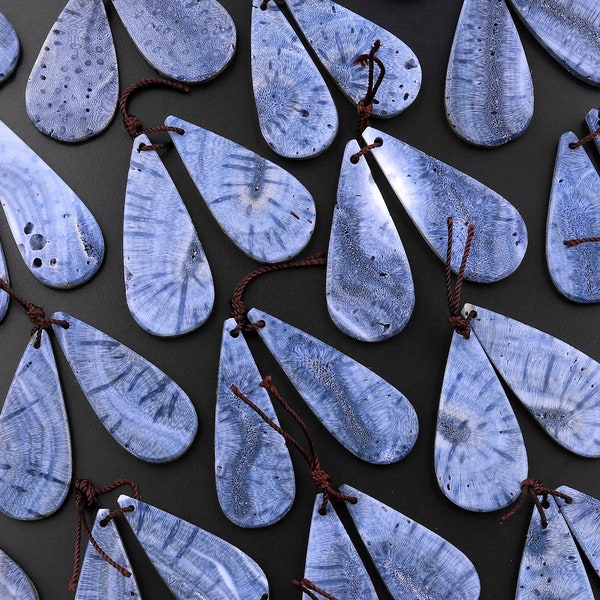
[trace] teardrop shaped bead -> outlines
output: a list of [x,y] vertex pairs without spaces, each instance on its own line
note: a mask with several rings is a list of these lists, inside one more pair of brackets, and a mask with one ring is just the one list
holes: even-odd
[[220,505],[226,517],[240,527],[263,527],[277,522],[289,511],[295,496],[295,481],[292,463],[284,438],[267,424],[259,415],[232,392],[231,385],[236,386],[278,425],[278,420],[266,390],[258,385],[263,380],[241,332],[235,338],[230,333],[236,326],[235,319],[227,319],[224,323],[219,365],[215,426],[215,467],[217,492]]
[[[600,114],[598,109],[596,108],[590,110],[586,116],[586,122],[588,126],[590,132],[594,132],[598,130],[600,126]],[[597,151],[600,152],[600,136],[595,136],[594,141]]]
[[119,88],[117,60],[112,36],[103,2],[99,0],[70,0],[67,4],[50,30],[29,76],[25,97],[27,113],[39,131],[60,141],[69,142],[82,141],[101,133],[110,123],[116,110]]
[[376,464],[388,464],[400,460],[412,449],[418,433],[418,423],[416,414],[411,404],[397,389],[364,366],[323,342],[257,309],[252,309],[247,313],[251,322],[264,321],[265,326],[257,329],[259,334],[298,392],[320,421],[341,444],[362,460]]
[[[2,290],[0,290],[0,322],[6,314],[8,307],[10,298],[8,294]],[[7,267],[3,251],[0,244],[0,277],[4,282],[9,283],[9,279]]]
[[200,327],[210,315],[214,301],[213,279],[206,256],[186,207],[159,156],[155,151],[139,151],[140,146],[152,144],[145,134],[135,137],[131,158],[125,199],[123,239],[124,273],[127,304],[134,319],[145,331],[158,336],[178,336]]
[[325,515],[318,513],[322,504],[323,494],[318,494],[315,500],[312,516],[305,565],[304,578],[335,597],[346,600],[377,600],[377,596],[370,578],[358,553],[340,520],[331,504],[328,504]]
[[72,465],[70,436],[65,408],[56,365],[48,335],[42,332],[39,348],[35,348],[32,340],[27,346],[15,373],[0,415],[0,511],[12,518],[23,520],[32,520],[46,517],[55,512],[63,503],[68,493],[71,479]]
[[236,547],[216,536],[168,513],[122,494],[118,499],[120,507],[133,506],[134,510],[124,515],[145,552],[167,586],[177,600],[189,600],[194,597],[210,600],[262,599],[268,597],[268,585],[265,575],[257,563]]
[[471,322],[472,329],[491,361],[506,383],[544,429],[556,442],[578,455],[592,457],[600,457],[600,365],[588,356],[559,339],[512,319],[477,306],[466,304],[463,309],[464,314],[474,311],[478,314]]
[[528,126],[533,115],[534,101],[532,77],[521,41],[509,11],[504,0],[464,0],[462,9],[455,33],[446,75],[445,102],[448,121],[457,135],[466,141],[475,145],[489,147],[499,146],[520,136]]
[[223,71],[234,55],[236,44],[236,33],[235,26],[228,12],[216,0],[196,0],[192,2],[177,0],[166,3],[162,0],[113,0],[116,9],[131,38],[148,63],[163,75],[176,80],[191,83],[197,83],[211,79]]
[[307,189],[287,171],[247,149],[225,138],[171,115],[164,124],[184,129],[185,134],[170,132],[171,137],[189,173],[216,220],[228,237],[246,254],[257,261],[272,263],[287,260],[299,253],[307,244],[314,230],[316,213],[314,201]]
[[526,450],[520,428],[513,411],[493,368],[476,337],[472,334],[468,340],[454,332],[446,365],[440,400],[435,440],[435,471],[441,491],[454,503],[462,508],[473,511],[491,511],[500,509],[515,501],[519,493],[520,483],[527,477],[528,465]]
[[348,485],[341,485],[340,492],[357,498],[357,504],[347,503],[347,507],[363,541],[377,569],[393,598],[399,600],[410,598],[426,598],[430,600],[478,600],[480,591],[479,577],[473,565],[463,553],[443,538],[397,511]]
[[12,25],[4,15],[0,12],[0,83],[7,79],[13,72],[17,64],[20,53],[20,46],[17,34]]
[[553,283],[561,294],[576,302],[591,303],[600,301],[600,244],[595,242],[581,243],[572,247],[567,247],[564,242],[568,240],[600,236],[600,199],[597,192],[600,187],[600,176],[583,147],[570,148],[568,144],[576,142],[578,138],[569,131],[561,137],[558,148],[551,189],[546,232],[546,256],[549,270]]
[[572,503],[567,503],[564,499],[554,498],[568,526],[571,533],[591,564],[596,573],[600,576],[600,500],[567,486],[561,486],[556,490],[572,498]]
[[4,600],[38,600],[39,596],[31,581],[21,568],[0,549],[0,597]]
[[306,39],[325,68],[341,90],[352,103],[356,104],[365,96],[368,86],[368,68],[353,63],[362,54],[368,54],[377,39],[382,43],[376,55],[385,64],[385,76],[376,95],[378,102],[372,105],[374,117],[392,118],[407,108],[416,98],[420,89],[422,77],[421,67],[415,54],[406,44],[382,27],[330,0],[290,0],[286,4]]
[[542,2],[531,0],[509,0],[527,27],[540,44],[565,68],[575,76],[592,85],[600,86],[600,14],[596,0],[553,0]]
[[359,340],[375,342],[387,339],[397,334],[404,328],[411,316],[415,300],[414,288],[409,263],[399,235],[390,214],[365,160],[360,160],[354,165],[350,157],[361,149],[356,141],[352,141],[347,144],[343,157],[332,224],[327,261],[326,290],[328,311],[335,325],[346,334]]
[[98,545],[111,559],[131,573],[130,577],[124,576],[101,556],[92,545],[88,543],[82,564],[75,596],[75,600],[141,599],[141,595],[126,552],[114,521],[110,520],[104,527],[101,522],[110,512],[105,509],[100,509],[97,513],[92,531],[92,535]]
[[336,108],[330,93],[318,70],[287,20],[275,2],[268,3],[265,10],[261,9],[262,0],[252,0],[251,51],[252,83],[261,131],[265,140],[276,153],[287,158],[308,158],[319,154],[329,147],[335,137],[338,127],[338,118]]
[[519,572],[515,600],[535,600],[543,598],[567,598],[575,600],[593,600],[594,596],[584,567],[571,534],[553,498],[549,498],[549,508],[544,507],[548,525],[545,529],[542,528],[539,514],[534,507],[527,535]]
[[457,273],[461,262],[469,224],[475,224],[475,232],[465,272],[465,279],[485,283],[501,280],[514,272],[523,259],[527,245],[527,233],[524,221],[516,209],[501,196],[475,179],[389,135],[370,127],[362,135],[368,145],[378,138],[383,141],[382,145],[373,149],[372,153],[399,200],[421,234],[439,258],[445,260],[447,249],[447,218],[454,217],[454,239],[451,266],[453,271]]
[[53,330],[66,357],[85,395],[102,423],[115,440],[136,457],[151,463],[167,462],[174,460],[183,454],[194,440],[198,425],[196,412],[188,397],[176,383],[151,363],[127,347],[91,326],[64,313],[55,313],[52,318],[66,321],[69,325],[68,330],[54,324]]
[[71,288],[86,282],[94,275],[102,263],[104,255],[104,240],[97,222],[84,204],[57,174],[15,134],[0,120],[0,200],[13,236],[27,267],[37,279],[47,286],[59,288]]

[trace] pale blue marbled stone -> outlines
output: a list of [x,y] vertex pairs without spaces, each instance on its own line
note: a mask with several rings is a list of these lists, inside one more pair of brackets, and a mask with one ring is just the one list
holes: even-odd
[[64,403],[57,370],[48,333],[42,333],[40,348],[35,349],[32,341],[27,345],[11,384],[0,415],[0,511],[13,519],[30,520],[43,518],[55,512],[63,503],[67,495],[71,479],[72,465],[70,436]]
[[276,153],[287,158],[308,158],[321,153],[331,144],[338,130],[338,117],[334,102],[324,81],[301,42],[275,2],[268,3],[266,10],[261,10],[262,0],[253,0],[252,9],[251,50],[253,88],[261,131],[265,140]]
[[168,513],[144,503],[123,495],[117,499],[121,507],[133,506],[135,510],[125,513],[126,518],[147,555],[177,600],[189,600],[195,597],[205,600],[260,600],[268,597],[268,585],[265,575],[257,563],[236,547],[216,536]]
[[433,600],[478,600],[480,589],[479,578],[473,565],[461,551],[440,536],[388,506],[346,484],[339,488],[342,493],[357,497],[357,504],[347,503],[348,510],[375,565],[394,600],[422,599]]
[[[591,133],[598,130],[600,126],[600,115],[598,109],[594,108],[595,109],[590,110],[586,116],[586,122]],[[595,136],[594,141],[597,150],[600,152],[600,136]]]
[[85,140],[102,132],[112,120],[117,104],[119,89],[117,61],[113,40],[103,2],[86,0],[69,0],[47,36],[29,77],[26,90],[26,106],[29,117],[41,132],[61,141],[74,142]]
[[600,236],[600,198],[597,193],[600,188],[600,178],[584,147],[569,149],[569,143],[576,142],[578,138],[570,131],[561,137],[558,148],[551,189],[546,232],[546,257],[551,278],[558,291],[574,302],[589,303],[600,301],[600,244],[594,242],[582,243],[569,248],[564,244],[565,240]]
[[161,0],[112,0],[115,7],[129,34],[140,52],[149,63],[163,75],[176,80],[194,83],[208,80],[216,76],[228,65],[234,54],[236,42],[236,32],[234,23],[227,11],[216,0],[172,0],[168,2]]
[[288,172],[251,151],[225,138],[171,115],[164,124],[181,128],[186,132],[182,135],[175,132],[169,133],[186,167],[217,222],[233,242],[250,257],[258,261],[272,263],[286,260],[298,254],[307,244],[315,228],[315,206],[313,198],[304,186]]
[[384,141],[382,146],[373,149],[372,153],[404,208],[434,252],[444,261],[446,256],[448,240],[447,218],[454,217],[454,235],[451,265],[454,272],[458,271],[464,249],[469,224],[475,224],[475,232],[465,272],[466,279],[483,283],[497,281],[510,275],[521,263],[527,246],[527,233],[524,221],[516,209],[500,195],[464,173],[390,136],[372,128],[367,128],[363,136],[368,145],[378,138]]
[[596,573],[600,576],[600,500],[592,497],[567,486],[561,486],[556,490],[572,498],[572,503],[568,504],[565,500],[558,498],[554,499],[572,534],[588,559]]
[[130,577],[124,576],[105,560],[94,548],[90,542],[87,546],[80,573],[75,596],[75,600],[119,600],[140,599],[141,597],[130,563],[114,521],[110,521],[104,526],[99,524],[110,512],[105,509],[100,509],[97,513],[92,531],[92,535],[100,547],[111,559],[131,573]]
[[94,275],[102,263],[104,255],[104,241],[98,224],[85,205],[57,174],[15,134],[0,121],[0,200],[13,236],[27,267],[38,280],[51,287],[70,288],[84,283]]
[[232,392],[231,386],[235,385],[259,408],[277,424],[278,420],[266,390],[258,385],[262,379],[242,333],[234,337],[230,333],[236,325],[235,319],[228,319],[224,323],[218,375],[215,427],[215,466],[217,494],[223,513],[235,524],[242,527],[262,527],[278,522],[289,510],[295,497],[295,484],[293,468],[284,438],[264,421],[259,415]]
[[508,400],[492,366],[475,336],[466,339],[454,332],[448,357],[441,394],[435,440],[435,469],[440,490],[453,502],[462,508],[474,511],[491,511],[500,509],[512,503],[519,494],[520,484],[527,476],[528,466],[526,451],[519,426]]
[[519,572],[515,600],[593,600],[594,596],[587,577],[586,572],[566,523],[554,501],[550,497],[549,507],[544,509],[548,523],[548,527],[542,530],[539,512],[534,508],[527,535]]
[[411,404],[397,389],[364,366],[323,342],[259,310],[252,309],[247,313],[251,322],[265,321],[265,326],[257,329],[261,337],[296,389],[322,423],[341,444],[361,459],[374,464],[388,464],[400,460],[410,452],[418,434],[418,423],[416,414]]
[[195,409],[186,394],[166,375],[155,366],[127,347],[96,329],[64,313],[55,313],[52,318],[66,321],[69,325],[68,330],[54,324],[53,330],[70,365],[85,395],[102,423],[117,442],[136,457],[149,462],[157,463],[175,460],[187,450],[195,437],[198,425]]
[[332,224],[327,260],[326,291],[329,314],[337,327],[350,336],[363,341],[380,341],[396,335],[404,328],[411,316],[415,300],[414,288],[408,259],[396,228],[365,159],[361,159],[354,165],[349,158],[360,149],[356,141],[352,141],[347,144],[343,157]]
[[464,0],[462,11],[459,18],[450,55],[446,78],[445,101],[448,120],[457,135],[466,141],[479,146],[497,146],[508,142],[520,136],[528,126],[533,114],[534,103],[532,78],[519,35],[504,0]]
[[[420,89],[422,76],[421,67],[415,54],[407,45],[382,27],[330,0],[291,0],[287,6],[322,64],[349,100],[356,104],[366,95],[368,83],[368,68],[352,64],[362,54],[368,54],[376,40],[380,40],[381,46],[376,56],[385,64],[386,74],[376,96],[378,103],[373,103],[373,116],[385,118],[394,117],[407,108],[415,99]],[[375,76],[379,73],[376,65]]]
[[156,151],[139,151],[140,144],[152,144],[146,135],[135,137],[131,158],[125,200],[123,234],[124,275],[127,304],[136,322],[149,333],[159,336],[178,336],[198,328],[207,320],[214,302],[214,289],[211,271],[203,249],[189,214],[176,188]]
[[482,308],[466,304],[462,312],[476,311],[477,315],[471,322],[472,329],[494,366],[511,389],[544,429],[555,441],[571,451],[582,456],[600,457],[600,365],[588,356],[557,338],[512,319]]
[[0,12],[0,84],[11,75],[17,64],[20,53],[20,47],[17,35],[11,24],[4,15]]
[[519,15],[538,42],[567,70],[589,84],[600,86],[600,10],[597,0],[510,0]]
[[[7,283],[9,283],[9,279],[7,267],[2,248],[0,244],[0,278]],[[0,291],[0,321],[4,318],[9,304],[9,296],[4,291]]]
[[0,549],[0,597],[4,600],[38,600],[39,597],[32,583],[20,567]]
[[[315,500],[312,516],[306,559],[304,578],[309,580],[314,584],[337,598],[345,600],[377,600],[377,596],[372,583],[363,563],[345,529],[331,504],[327,506],[325,516],[319,513],[323,498],[323,494],[318,494]],[[308,596],[304,594],[303,599],[308,600]]]

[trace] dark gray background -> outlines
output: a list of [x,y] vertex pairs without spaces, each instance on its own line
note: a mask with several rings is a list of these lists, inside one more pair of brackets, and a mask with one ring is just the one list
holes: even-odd
[[[177,381],[191,397],[201,420],[200,434],[187,454],[173,464],[154,466],[135,459],[114,442],[94,415],[60,352],[56,351],[71,429],[74,455],[74,477],[87,477],[100,486],[119,477],[135,478],[141,489],[142,499],[227,539],[251,555],[267,573],[273,600],[301,597],[288,581],[302,576],[314,490],[302,459],[294,452],[298,490],[294,507],[279,524],[262,530],[243,530],[230,523],[220,512],[215,493],[213,455],[215,389],[222,321],[228,316],[228,301],[236,281],[258,265],[234,248],[217,226],[173,150],[161,153],[193,217],[214,273],[217,305],[203,328],[180,339],[157,339],[139,329],[126,308],[122,272],[122,213],[131,141],[118,119],[99,137],[80,145],[63,145],[40,134],[25,115],[24,94],[28,74],[48,31],[65,4],[62,0],[0,0],[0,10],[13,22],[22,43],[22,56],[15,73],[0,89],[0,118],[47,161],[82,198],[100,223],[107,245],[105,264],[89,283],[70,292],[46,289],[27,271],[13,242],[4,217],[0,216],[0,232],[13,286],[22,295],[51,312],[61,309],[103,330],[148,358]],[[377,467],[360,462],[341,447],[312,416],[258,341],[251,340],[263,375],[272,374],[281,391],[302,414],[315,437],[323,465],[337,484],[349,483],[420,522],[458,546],[474,562],[482,581],[482,598],[503,600],[513,597],[530,511],[529,506],[503,527],[499,523],[500,513],[474,514],[455,507],[439,492],[433,468],[433,440],[439,393],[450,337],[441,263],[427,247],[381,177],[377,177],[409,256],[416,289],[416,308],[409,324],[398,337],[380,344],[361,343],[345,336],[329,320],[325,303],[325,269],[314,268],[271,274],[252,284],[246,301],[320,338],[368,366],[401,390],[417,408],[421,430],[411,455],[395,465]],[[443,92],[446,64],[461,3],[442,0],[341,0],[341,4],[388,28],[412,47],[423,65],[423,85],[419,98],[406,112],[391,121],[376,121],[373,125],[462,170],[499,192],[517,207],[529,228],[529,247],[521,267],[507,280],[489,285],[465,284],[463,299],[526,322],[563,339],[598,359],[598,306],[578,306],[559,295],[550,281],[544,256],[545,222],[556,144],[563,131],[585,134],[583,119],[589,109],[599,104],[600,94],[562,69],[517,22],[535,82],[536,105],[533,120],[523,138],[494,151],[471,147],[453,135],[444,117]],[[341,129],[333,145],[320,157],[302,162],[287,161],[273,154],[260,136],[251,89],[249,32],[251,0],[222,0],[238,28],[238,50],[232,63],[216,80],[196,86],[187,97],[171,90],[145,91],[132,101],[131,109],[147,126],[157,124],[172,113],[219,133],[271,159],[296,175],[314,195],[318,210],[317,228],[304,255],[326,250],[341,157],[345,143],[353,137],[357,121],[355,110],[332,84],[330,88],[338,107]],[[74,544],[75,510],[72,494],[56,515],[39,522],[18,522],[0,515],[0,547],[17,560],[32,578],[43,600],[67,598]],[[557,446],[511,395],[528,450],[531,476],[541,476],[550,487],[566,484],[600,498],[599,461],[580,458]],[[0,398],[4,397],[27,340],[30,326],[21,309],[14,304],[0,327]],[[106,2],[119,60],[121,88],[155,73],[135,49],[111,4]],[[145,600],[158,600],[172,597],[123,523],[121,530]],[[600,582],[592,575],[592,586],[600,599]],[[375,579],[380,598],[389,597],[380,582]],[[114,497],[108,496],[104,505],[114,507]]]

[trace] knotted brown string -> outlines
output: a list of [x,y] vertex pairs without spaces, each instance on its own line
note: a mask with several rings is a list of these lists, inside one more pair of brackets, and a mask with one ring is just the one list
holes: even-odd
[[[370,119],[373,109],[373,104],[377,104],[376,94],[385,76],[385,67],[381,59],[375,55],[381,45],[380,40],[376,40],[373,45],[369,53],[360,55],[352,64],[369,67],[367,93],[358,103],[357,108],[359,115],[359,122],[357,132],[357,139],[360,144],[365,144],[362,136],[367,127],[370,125]],[[377,138],[374,142],[361,148],[361,150],[350,157],[350,161],[354,164],[358,163],[360,157],[369,152],[374,148],[382,145],[382,138]],[[376,81],[374,83],[374,67],[376,63],[379,68],[379,73]]]
[[465,246],[461,262],[455,283],[454,290],[452,290],[451,279],[451,266],[453,235],[453,218],[449,216],[447,220],[448,232],[448,237],[447,254],[445,264],[445,282],[450,315],[447,320],[453,327],[455,331],[466,339],[469,339],[471,331],[470,320],[476,316],[476,312],[472,311],[465,317],[460,313],[460,300],[465,271],[469,253],[471,248],[475,228],[474,224],[469,224]]
[[69,323],[64,320],[52,319],[46,317],[45,312],[42,308],[29,302],[17,295],[7,282],[0,278],[0,288],[8,294],[23,307],[33,326],[31,331],[31,335],[36,337],[34,344],[34,348],[39,348],[41,341],[41,334],[43,330],[50,330],[52,325],[58,325],[66,329],[69,329]]
[[[520,485],[520,495],[514,507],[506,514],[501,519],[501,523],[503,523],[514,515],[522,505],[526,498],[532,499],[538,511],[541,521],[541,526],[544,530],[548,524],[544,509],[549,507],[548,496],[550,495],[561,498],[568,504],[572,503],[572,498],[565,494],[545,487],[541,479],[525,479]],[[538,496],[542,496],[541,502]]]
[[572,142],[568,145],[570,149],[575,149],[588,143],[598,136],[600,135],[600,126],[599,128],[583,137],[576,142]]
[[574,239],[564,240],[564,245],[568,247],[574,247],[580,244],[585,243],[596,242],[600,242],[600,237],[589,237],[585,238],[580,238]]
[[238,335],[240,331],[250,331],[264,326],[264,322],[250,323],[247,318],[247,310],[243,299],[243,295],[248,284],[254,279],[264,274],[289,268],[326,265],[326,253],[318,253],[309,257],[273,264],[263,266],[256,269],[241,279],[236,286],[233,293],[230,301],[231,311],[231,315],[236,321],[237,325],[230,333],[234,336]]
[[[131,487],[134,499],[139,499],[139,490],[137,484],[129,479],[122,478],[103,487],[97,488],[88,479],[76,479],[75,484],[75,500],[77,508],[77,519],[75,553],[74,565],[72,577],[69,583],[69,591],[76,591],[81,568],[81,534],[83,529],[93,547],[103,559],[125,577],[131,577],[131,572],[117,563],[101,549],[92,534],[86,520],[85,508],[100,508],[99,496],[109,492],[123,485],[127,485]],[[133,505],[116,509],[111,512],[100,522],[100,526],[106,526],[110,520],[120,515],[134,510]]]
[[335,597],[322,589],[318,587],[309,580],[305,578],[300,581],[296,580],[293,580],[290,582],[313,600],[320,600],[316,595],[312,593],[314,591],[322,597],[328,600],[339,600]]
[[320,514],[325,515],[328,502],[339,503],[346,501],[354,504],[358,501],[355,497],[344,494],[332,487],[331,478],[321,467],[319,458],[310,432],[300,417],[286,402],[272,383],[271,377],[267,376],[259,385],[268,391],[294,419],[302,430],[308,443],[308,449],[304,448],[293,436],[284,430],[269,417],[236,386],[232,384],[231,389],[236,396],[242,400],[249,406],[270,426],[281,435],[301,453],[309,465],[311,476],[315,484],[323,492],[323,501],[319,510]]
[[[147,78],[131,85],[124,91],[119,100],[119,107],[123,123],[129,134],[133,137],[143,134],[148,135],[158,132],[174,131],[180,134],[185,134],[184,130],[178,127],[163,125],[148,128],[144,128],[141,122],[136,116],[129,113],[127,109],[127,104],[131,95],[137,90],[148,87],[170,87],[179,91],[189,93],[191,89],[187,85],[161,78]],[[150,145],[141,144],[138,150],[142,151],[157,150],[168,146],[172,143],[170,142]]]

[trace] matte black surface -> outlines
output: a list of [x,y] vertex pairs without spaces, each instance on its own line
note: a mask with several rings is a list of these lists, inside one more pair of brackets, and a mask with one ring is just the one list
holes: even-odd
[[[2,214],[0,218],[0,233],[15,291],[51,312],[60,309],[86,321],[133,348],[174,378],[192,398],[201,422],[198,438],[185,456],[171,464],[159,466],[142,463],[121,449],[108,435],[92,411],[55,343],[73,441],[75,477],[87,477],[99,486],[123,476],[138,482],[143,500],[218,534],[250,554],[267,573],[273,600],[301,597],[288,581],[302,577],[314,490],[301,456],[293,454],[299,492],[291,512],[278,524],[263,530],[243,530],[227,521],[220,511],[215,492],[213,451],[215,390],[222,321],[228,317],[230,295],[236,282],[257,265],[238,251],[217,227],[174,150],[162,151],[163,158],[187,204],[213,269],[216,291],[215,311],[201,330],[175,340],[153,338],[135,324],[126,307],[122,271],[122,214],[131,140],[117,118],[103,135],[80,145],[63,145],[40,134],[26,116],[24,94],[27,78],[45,36],[65,3],[61,0],[0,0],[0,10],[11,20],[21,39],[22,56],[15,73],[0,89],[0,118],[46,160],[84,200],[101,225],[107,243],[106,262],[92,282],[72,291],[46,289],[25,268]],[[379,499],[439,533],[464,551],[478,568],[482,583],[481,599],[504,600],[513,597],[530,510],[529,506],[502,527],[499,513],[473,514],[453,506],[438,490],[433,467],[433,443],[439,393],[451,336],[443,280],[443,267],[413,227],[382,178],[377,177],[411,262],[416,290],[416,310],[406,329],[393,340],[376,344],[359,343],[338,331],[329,319],[325,303],[325,270],[318,268],[272,273],[251,284],[246,302],[315,335],[368,366],[401,390],[417,409],[421,430],[414,450],[399,464],[377,467],[360,462],[338,445],[309,412],[257,338],[251,340],[263,375],[272,374],[281,392],[299,411],[313,432],[323,465],[336,484],[347,483]],[[529,247],[521,267],[509,279],[490,285],[464,284],[463,299],[528,323],[554,335],[599,359],[599,306],[579,306],[558,295],[548,275],[544,253],[546,211],[558,136],[568,129],[583,135],[585,114],[599,103],[600,93],[567,73],[537,44],[521,23],[517,23],[533,75],[536,105],[532,123],[522,138],[496,150],[471,148],[452,133],[444,115],[443,94],[446,65],[461,2],[441,0],[341,0],[341,4],[387,27],[412,47],[423,66],[423,88],[415,103],[396,119],[374,121],[375,126],[464,171],[496,190],[518,207],[529,229]],[[192,121],[250,148],[290,170],[310,189],[317,203],[317,228],[304,255],[326,250],[343,145],[355,134],[356,111],[333,85],[329,85],[339,111],[340,133],[323,156],[298,163],[274,156],[261,137],[252,96],[249,59],[250,0],[222,0],[238,28],[238,49],[232,64],[213,81],[194,87],[188,96],[168,89],[140,92],[129,108],[147,126],[160,124],[169,113]],[[56,515],[39,522],[17,522],[0,515],[0,547],[21,564],[34,582],[43,600],[60,600],[74,597],[68,590],[74,545],[75,508],[72,495]],[[528,447],[531,476],[540,477],[551,487],[565,484],[600,498],[600,462],[575,456],[554,443],[510,395]],[[0,327],[0,398],[4,398],[29,335],[30,323],[15,302]],[[121,89],[154,73],[135,49],[110,2],[106,2],[120,66]],[[123,522],[122,532],[145,600],[163,600],[171,596]],[[592,588],[600,599],[600,583],[590,569]],[[375,582],[380,598],[389,598],[380,581]],[[105,498],[104,506],[114,508],[116,495]],[[284,414],[282,424],[298,432]]]

